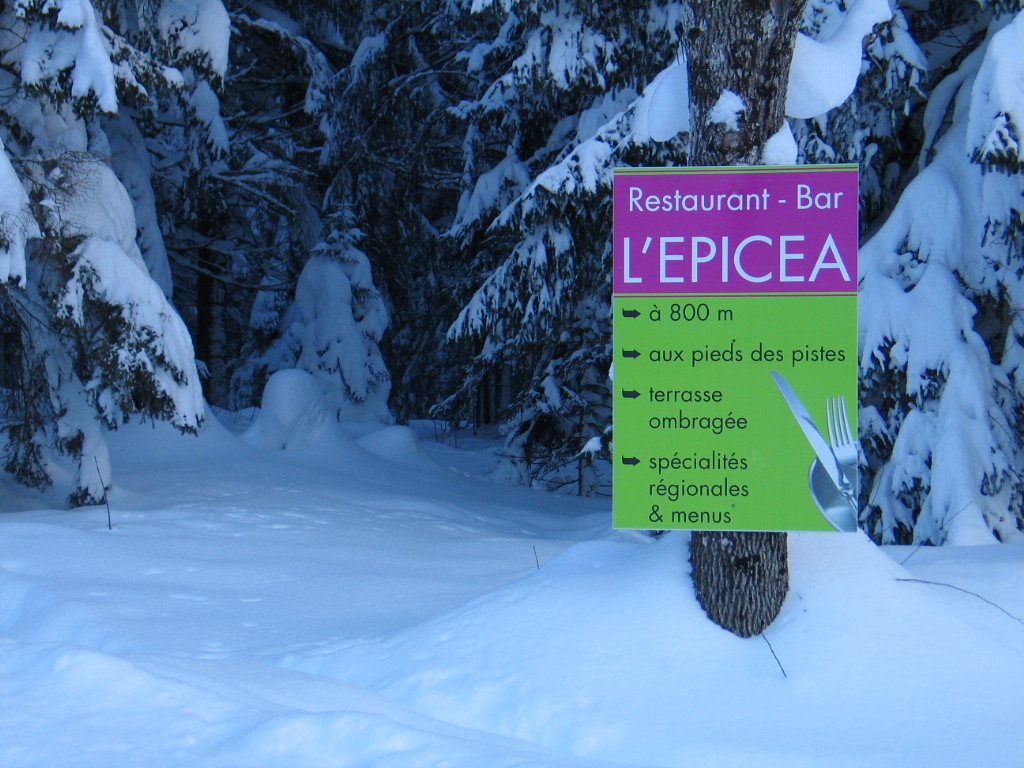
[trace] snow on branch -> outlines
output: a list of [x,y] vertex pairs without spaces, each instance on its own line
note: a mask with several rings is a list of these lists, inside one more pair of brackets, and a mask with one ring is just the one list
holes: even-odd
[[887,0],[856,0],[836,32],[826,40],[816,40],[802,33],[798,35],[790,72],[786,109],[786,113],[791,117],[808,119],[825,113],[843,103],[853,93],[861,72],[863,53],[863,39],[873,31],[875,26],[892,18],[892,11]]
[[994,170],[1004,174],[1016,174],[1024,170],[1020,152],[1020,142],[1024,125],[1024,59],[1021,54],[1024,49],[1024,15],[1018,15],[1010,24],[996,33],[989,42],[988,51],[979,69],[973,85],[966,141],[973,160],[986,171]]
[[[1019,174],[991,173],[986,152],[1006,124],[1000,117],[1017,109],[1022,99],[1019,60],[1024,22],[1021,17],[960,63],[960,71],[943,82],[932,107],[948,106],[952,113],[926,115],[926,125],[949,119],[949,127],[934,146],[934,154],[922,155],[923,169],[908,186],[886,223],[862,248],[860,285],[862,409],[862,436],[868,451],[871,482],[868,498],[868,531],[884,542],[894,541],[901,528],[917,542],[968,544],[1021,539],[1018,499],[1024,478],[1015,470],[1024,455],[1019,424],[1024,385],[1017,372],[1024,359],[1019,308],[1024,306],[1024,240],[1020,226],[1024,183]],[[1020,162],[1013,146],[1000,144],[1006,162]]]
[[26,276],[26,259],[25,248],[27,239],[38,235],[38,227],[28,208],[29,200],[19,178],[12,165],[0,140],[0,282],[24,283]]
[[[102,29],[102,22],[89,0],[52,0],[40,11],[35,3],[20,0],[16,5],[17,16],[29,22],[29,29],[21,56],[21,79],[25,87],[57,91],[62,90],[64,78],[70,73],[71,95],[78,102],[93,98],[101,111],[111,114],[118,112],[118,101],[110,47]],[[48,20],[55,9],[56,15],[55,23],[51,25]]]

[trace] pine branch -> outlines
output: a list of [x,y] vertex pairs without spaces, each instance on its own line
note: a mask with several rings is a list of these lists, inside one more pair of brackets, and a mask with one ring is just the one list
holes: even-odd
[[[207,276],[221,283],[248,290],[259,291],[275,291],[288,292],[292,290],[296,284],[295,280],[266,285],[258,284],[244,283],[232,280],[224,275],[202,267],[197,263],[180,257],[175,250],[168,249],[168,255],[179,265],[196,272]],[[179,246],[177,250],[200,250],[201,246],[190,248]]]

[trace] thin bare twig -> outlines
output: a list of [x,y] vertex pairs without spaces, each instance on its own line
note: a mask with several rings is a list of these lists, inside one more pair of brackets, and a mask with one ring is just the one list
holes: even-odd
[[97,473],[104,490],[104,499],[106,506],[108,518],[108,530],[112,530],[112,521],[107,488],[105,481],[101,473],[97,457],[94,455],[94,461],[96,465]]
[[785,678],[789,678],[785,670],[766,635],[762,631],[761,636],[764,640],[768,646],[775,660],[783,674]]
[[943,586],[974,596],[986,603],[997,609],[1018,623],[1024,625],[1024,620],[1011,613],[999,605],[977,593],[952,584],[915,578],[899,578],[895,580],[901,582],[926,584],[930,585]]

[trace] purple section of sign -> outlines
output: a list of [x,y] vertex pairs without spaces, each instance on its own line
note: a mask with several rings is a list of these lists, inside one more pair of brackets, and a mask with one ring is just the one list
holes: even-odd
[[858,179],[856,166],[805,166],[767,171],[742,168],[691,170],[652,173],[651,169],[623,169],[614,178],[614,288],[615,294],[856,292],[857,283],[858,209]]

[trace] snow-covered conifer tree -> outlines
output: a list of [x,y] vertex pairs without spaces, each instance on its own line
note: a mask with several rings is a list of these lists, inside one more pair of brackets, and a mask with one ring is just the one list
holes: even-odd
[[438,246],[438,233],[449,225],[458,194],[458,144],[447,112],[468,86],[456,58],[471,36],[452,25],[453,5],[446,0],[369,2],[362,0],[340,30],[349,51],[327,95],[330,106],[328,138],[324,148],[324,164],[332,174],[324,205],[325,211],[350,210],[362,235],[360,246],[373,264],[375,280],[389,308],[391,327],[381,346],[395,380],[393,411],[399,419],[425,416],[445,369],[438,351],[447,323],[457,310],[455,282],[464,272],[458,261],[449,260]]
[[[476,80],[476,94],[452,110],[463,123],[464,190],[455,219],[445,235],[450,251],[468,262],[465,283],[474,291],[448,333],[450,344],[472,356],[468,368],[435,412],[457,418],[498,414],[506,434],[507,470],[526,482],[548,475],[576,457],[585,443],[604,432],[610,420],[610,192],[613,167],[624,164],[668,164],[685,162],[684,142],[676,139],[655,147],[649,140],[646,102],[640,91],[681,55],[682,5],[657,2],[610,6],[585,3],[476,3],[461,8],[468,22],[475,22],[494,36],[466,50],[461,57],[468,75]],[[590,491],[590,481],[575,472],[573,489]]]
[[[70,499],[74,504],[99,503],[111,478],[103,431],[136,413],[169,421],[184,431],[196,431],[203,417],[203,404],[188,331],[156,282],[136,241],[136,207],[145,195],[138,187],[133,199],[108,163],[112,144],[103,126],[117,120],[122,101],[140,103],[153,98],[152,90],[177,88],[176,72],[131,44],[107,20],[138,23],[142,18],[130,4],[107,6],[87,0],[19,0],[5,9],[0,24],[4,67],[0,79],[6,97],[0,109],[0,129],[4,143],[2,225],[7,278],[0,288],[0,314],[19,329],[20,351],[4,379],[16,383],[8,392],[6,468],[24,482],[41,487],[53,481],[59,453],[74,459],[75,479]],[[150,230],[150,263],[160,255],[152,240],[160,234]]]
[[[221,158],[221,170],[211,175],[217,215],[204,219],[202,231],[192,230],[180,250],[198,249],[203,256],[183,270],[181,283],[195,287],[196,336],[206,335],[212,362],[209,390],[216,401],[235,409],[259,404],[266,377],[278,370],[298,367],[313,373],[331,410],[341,419],[391,421],[387,403],[390,380],[378,347],[389,316],[372,279],[368,259],[356,242],[362,235],[353,223],[344,171],[337,177],[339,167],[367,162],[354,147],[361,139],[344,128],[357,122],[338,108],[344,81],[351,73],[324,54],[329,44],[313,36],[324,32],[333,42],[359,19],[336,18],[337,7],[241,5],[231,13],[237,31],[232,48],[237,65],[228,73],[222,107],[233,130],[229,151]],[[240,340],[232,349],[230,336]]]
[[330,232],[325,241],[314,248],[299,277],[294,302],[282,318],[282,334],[255,363],[261,365],[262,378],[282,369],[299,368],[311,373],[319,384],[328,408],[342,421],[371,421],[390,423],[392,419],[387,403],[391,380],[377,346],[388,324],[387,310],[373,282],[369,261],[357,245],[359,234],[352,226],[350,212],[344,211],[328,220]]
[[880,542],[973,543],[1021,539],[1024,526],[1021,467],[1024,460],[1021,366],[1024,331],[1020,318],[1024,268],[1024,185],[1018,140],[1024,123],[1024,69],[1020,52],[1024,43],[1024,16],[1016,3],[960,8],[939,5],[927,19],[933,38],[922,45],[941,52],[923,119],[923,143],[917,165],[919,171],[878,233],[862,249],[861,302],[862,438],[866,453],[863,525]]

